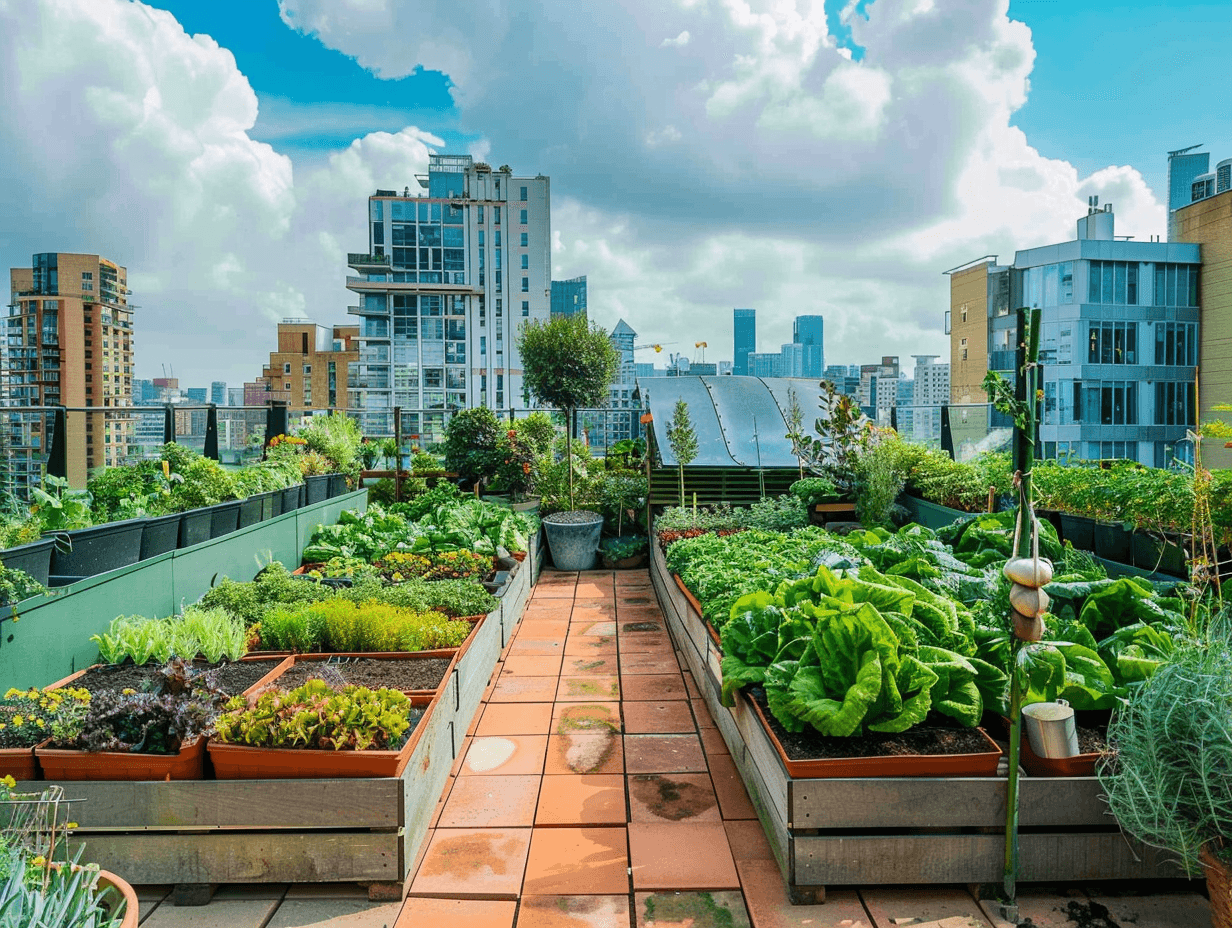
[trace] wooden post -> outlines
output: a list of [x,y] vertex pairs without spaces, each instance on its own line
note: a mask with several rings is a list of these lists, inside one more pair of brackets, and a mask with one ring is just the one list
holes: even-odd
[[[1033,466],[1038,404],[1036,392],[1040,320],[1040,309],[1030,309],[1028,329],[1028,313],[1024,308],[1018,311],[1019,346],[1017,353],[1015,392],[1018,410],[1022,411],[1026,421],[1017,422],[1014,434],[1013,463],[1019,495],[1019,523],[1015,549],[1021,554],[1031,550],[1034,515],[1031,505],[1031,474]],[[1010,636],[1010,718],[1004,875],[1005,905],[1016,908],[1016,880],[1018,867],[1019,767],[1022,731],[1021,717],[1022,685],[1018,665],[1023,643],[1018,637]]]

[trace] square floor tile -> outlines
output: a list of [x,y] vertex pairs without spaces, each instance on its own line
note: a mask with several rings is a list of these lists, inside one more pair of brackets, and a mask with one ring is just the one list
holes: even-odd
[[546,762],[544,769],[546,775],[585,774],[620,774],[624,772],[624,760],[622,735],[606,728],[603,732],[552,735],[548,738]]
[[574,602],[574,609],[571,617],[573,621],[614,621],[617,615],[617,609],[611,600],[584,600],[577,598]]
[[564,653],[567,660],[570,656],[592,658],[599,656],[610,657],[614,662],[617,655],[617,643],[615,635],[597,636],[576,635],[571,633],[566,639]]
[[438,828],[530,827],[534,822],[541,777],[537,775],[475,775],[456,778],[437,824]]
[[551,719],[551,734],[561,734],[592,732],[603,730],[621,731],[622,727],[620,706],[618,702],[605,701],[601,702],[562,702],[554,704]]
[[687,694],[690,699],[701,699],[702,695],[697,687],[691,672],[686,669],[682,674],[685,683]]
[[713,717],[707,705],[703,699],[690,699],[695,719],[699,728],[712,728],[716,727]]
[[515,901],[460,899],[407,898],[394,928],[424,928],[428,926],[465,926],[469,928],[512,928],[515,912],[519,903]]
[[618,676],[614,675],[589,674],[578,676],[560,676],[555,698],[559,702],[572,702],[610,700],[619,700],[620,692]]
[[538,826],[558,826],[562,825],[583,826],[624,825],[627,819],[624,778],[618,775],[553,775],[544,778],[534,824]]
[[750,928],[749,915],[740,891],[722,891],[718,892],[664,892],[635,894],[636,916],[635,928],[721,928]]
[[756,819],[756,813],[750,801],[742,778],[730,756],[725,754],[709,755],[709,768],[724,819]]
[[722,822],[717,799],[708,774],[698,773],[672,773],[668,774],[635,774],[627,777],[631,822]]
[[504,662],[501,669],[501,676],[549,676],[554,677],[560,675],[562,660],[561,654],[553,656],[510,656]]
[[541,637],[533,631],[526,635],[517,634],[509,648],[507,657],[553,656],[563,654],[564,642],[563,637]]
[[626,654],[622,654],[620,658],[620,671],[621,675],[630,674],[678,674],[680,669],[674,656],[670,654],[662,654],[651,652],[634,652]]
[[476,737],[515,735],[547,734],[550,730],[553,703],[489,703],[485,708],[476,731]]
[[609,652],[601,652],[598,648],[591,654],[565,654],[562,666],[562,676],[617,676],[618,666],[616,651],[613,647]]
[[[757,859],[737,862],[738,872],[749,912],[757,928],[795,928],[805,924],[813,928],[878,928],[882,925],[891,926],[889,921],[875,923],[870,921],[857,891],[826,888],[825,903],[810,905],[791,905],[783,878],[777,864],[773,860]],[[976,922],[979,928],[988,928],[984,924]],[[915,923],[909,919],[903,923]]]
[[662,616],[651,614],[639,616],[622,615],[618,622],[618,636],[622,639],[631,635],[646,634],[665,634],[667,630]]
[[669,634],[639,633],[621,635],[619,641],[622,653],[670,653],[674,647]]
[[514,702],[552,702],[555,698],[557,686],[557,678],[549,676],[538,677],[534,676],[520,677],[501,674],[498,678],[496,684],[488,697],[489,702],[503,703]]
[[608,637],[615,638],[617,631],[615,620],[605,620],[595,619],[593,620],[575,620],[570,623],[569,637]]
[[628,827],[630,855],[634,887],[637,891],[658,889],[686,891],[712,889],[739,889],[739,880],[723,826],[718,823],[673,823],[665,824],[632,822]]
[[600,578],[591,578],[584,575],[579,578],[576,588],[576,598],[580,599],[587,598],[598,598],[610,600],[614,594],[614,578],[609,574]]
[[497,829],[437,829],[433,834],[425,856],[411,885],[411,894],[457,898],[516,898],[520,890],[525,869],[532,829],[501,828]]
[[523,894],[620,894],[628,891],[628,859],[626,830],[622,827],[602,828],[536,828],[533,832],[523,888]]
[[273,916],[279,905],[276,899],[245,898],[211,902],[205,907],[191,906],[177,907],[169,900],[159,903],[151,912],[144,924],[153,928],[231,928],[263,925]]
[[466,750],[465,760],[459,771],[459,776],[491,774],[511,775],[524,774],[537,774],[542,772],[548,739],[546,735],[516,735],[506,736],[475,737]]
[[668,700],[687,700],[687,695],[680,672],[657,674],[638,674],[630,675],[621,680],[625,701]]
[[648,773],[706,772],[707,767],[698,736],[694,734],[641,734],[625,736],[624,742],[626,769],[629,774]]
[[687,700],[670,700],[668,701],[625,701],[622,707],[626,732],[631,734],[642,733],[694,733],[697,729]]
[[631,928],[628,895],[591,895],[587,896],[571,895],[524,895],[520,901],[517,928]]
[[304,926],[325,924],[352,926],[356,928],[379,928],[388,924],[399,916],[402,903],[379,903],[369,902],[366,897],[361,899],[318,898],[314,899],[288,899],[282,902],[274,915],[262,928],[298,928]]

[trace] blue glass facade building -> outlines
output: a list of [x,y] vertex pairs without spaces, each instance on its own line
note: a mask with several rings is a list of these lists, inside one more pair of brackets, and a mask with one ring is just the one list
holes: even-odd
[[552,280],[551,285],[551,313],[553,317],[560,316],[587,315],[587,277],[585,275],[566,280]]
[[756,350],[756,310],[751,308],[735,308],[733,312],[733,339],[734,343],[733,374],[739,376],[745,376],[753,373],[749,368],[749,354]]

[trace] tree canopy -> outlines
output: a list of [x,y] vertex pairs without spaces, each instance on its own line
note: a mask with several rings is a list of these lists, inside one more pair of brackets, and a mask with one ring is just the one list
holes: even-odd
[[546,405],[563,410],[604,406],[609,386],[619,371],[619,356],[604,328],[580,315],[554,317],[546,321],[535,320],[524,323],[520,331],[518,344],[523,368],[523,381],[528,392]]

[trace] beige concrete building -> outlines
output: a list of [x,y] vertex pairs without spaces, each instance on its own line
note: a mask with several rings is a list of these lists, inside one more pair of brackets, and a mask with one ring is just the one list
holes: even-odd
[[[3,371],[4,403],[9,406],[32,407],[61,405],[81,411],[68,413],[68,477],[72,485],[83,487],[90,469],[119,463],[129,452],[133,421],[127,410],[132,406],[133,316],[128,300],[126,269],[97,254],[35,253],[31,267],[10,269],[11,289]],[[15,490],[37,481],[51,438],[43,433],[42,416],[12,414],[9,425],[9,469]],[[92,407],[103,411],[86,413]]]
[[359,336],[359,326],[335,326],[331,329],[301,320],[288,319],[278,325],[278,349],[271,353],[269,361],[256,381],[245,384],[245,401],[247,405],[260,394],[265,402],[270,399],[286,401],[291,411],[328,410],[345,410],[349,408],[350,366],[358,362],[358,348],[355,343]]
[[[1170,241],[1200,244],[1201,248],[1202,270],[1200,289],[1201,323],[1199,329],[1198,377],[1199,381],[1198,422],[1206,422],[1216,418],[1232,425],[1232,413],[1216,411],[1212,406],[1232,404],[1232,190],[1226,190],[1174,210]],[[1232,468],[1232,449],[1225,449],[1223,440],[1203,443],[1203,464],[1209,468]]]
[[[989,319],[993,314],[1008,314],[1008,268],[997,267],[995,256],[988,256],[971,265],[949,272],[951,293],[950,322],[949,328],[951,353],[949,402],[957,405],[980,404],[987,402],[987,397],[981,385],[989,367]],[[1000,299],[1003,282],[1005,300]]]

